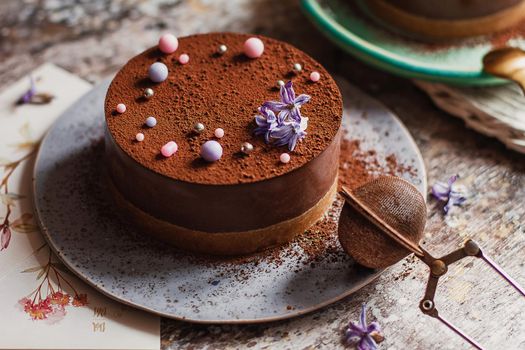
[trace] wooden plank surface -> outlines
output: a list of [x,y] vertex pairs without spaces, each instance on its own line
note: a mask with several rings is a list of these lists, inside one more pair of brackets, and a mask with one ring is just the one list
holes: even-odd
[[[465,207],[446,217],[442,214],[441,205],[430,199],[425,246],[437,255],[454,250],[467,236],[476,239],[490,255],[521,283],[525,284],[524,258],[525,254],[525,156],[508,150],[499,142],[481,135],[465,127],[463,122],[437,109],[426,95],[408,81],[374,70],[356,61],[326,41],[303,16],[296,1],[247,0],[111,1],[92,1],[82,5],[67,0],[29,1],[7,0],[0,2],[0,88],[21,77],[43,62],[53,62],[93,82],[113,73],[133,55],[154,44],[161,32],[171,31],[180,36],[198,32],[221,31],[236,31],[260,33],[288,41],[314,56],[335,74],[341,75],[384,103],[397,113],[413,135],[425,158],[430,184],[456,173],[463,177],[474,195]],[[372,316],[382,325],[386,338],[381,348],[396,349],[469,349],[467,345],[435,321],[421,314],[418,309],[427,276],[427,269],[413,258],[408,258],[389,270],[375,282],[351,298],[313,314],[287,321],[263,325],[229,326],[209,326],[162,320],[162,345],[164,349],[263,348],[341,348],[342,330],[349,320],[357,320],[361,303],[368,302]],[[525,301],[478,261],[464,261],[454,267],[438,290],[437,304],[441,312],[490,349],[525,349]]]

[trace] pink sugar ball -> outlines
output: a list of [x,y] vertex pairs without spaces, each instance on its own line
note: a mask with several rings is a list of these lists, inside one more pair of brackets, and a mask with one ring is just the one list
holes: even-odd
[[170,157],[175,153],[176,153],[178,149],[178,145],[173,141],[170,141],[163,146],[162,146],[161,150],[161,154],[165,157]]
[[189,55],[184,53],[180,55],[178,60],[180,64],[184,64],[183,65],[188,63],[190,59]]
[[250,58],[257,58],[261,56],[263,54],[264,50],[264,46],[263,41],[258,38],[254,37],[250,37],[252,38],[247,39],[244,44],[244,54]]
[[144,141],[145,137],[143,133],[137,133],[135,137],[136,141],[140,142]]
[[283,153],[280,155],[280,159],[281,163],[282,163],[286,164],[290,162],[291,158],[289,154],[287,153]]
[[225,132],[224,131],[222,128],[217,128],[214,132],[215,137],[220,138],[224,137]]
[[320,73],[316,71],[312,71],[310,75],[310,79],[312,82],[316,82],[320,80]]
[[170,54],[176,51],[178,47],[178,39],[172,34],[165,34],[160,37],[158,44],[159,48],[163,53]]
[[116,106],[116,110],[117,112],[122,114],[123,113],[126,111],[126,107],[125,104],[121,103]]

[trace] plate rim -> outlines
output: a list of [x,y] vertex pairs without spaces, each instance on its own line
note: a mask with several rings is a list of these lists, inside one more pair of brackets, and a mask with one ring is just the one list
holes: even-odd
[[[119,303],[159,316],[170,319],[196,324],[212,325],[261,324],[286,320],[294,318],[320,310],[339,301],[351,295],[361,289],[375,280],[390,267],[382,270],[377,270],[367,278],[357,285],[336,297],[310,307],[299,310],[293,313],[283,314],[279,316],[253,319],[209,320],[204,320],[182,317],[148,308],[139,304],[130,301],[121,297],[112,294],[83,276],[78,272],[72,268],[73,264],[68,262],[64,256],[58,251],[52,243],[52,240],[47,231],[41,226],[42,233],[50,248],[64,264],[70,272],[75,274],[75,276],[93,288],[100,293]],[[39,227],[41,225],[40,218],[36,214]]]
[[[101,286],[82,275],[76,268],[74,262],[68,260],[67,256],[63,255],[58,248],[44,223],[41,218],[37,197],[37,166],[41,161],[43,150],[46,142],[50,142],[49,137],[50,133],[61,120],[67,118],[75,108],[76,102],[82,100],[95,93],[109,83],[110,79],[106,79],[96,85],[89,91],[78,99],[56,119],[46,132],[41,141],[40,146],[36,155],[32,172],[32,183],[31,188],[32,192],[33,210],[35,215],[35,219],[45,240],[52,251],[64,264],[68,268],[69,272],[100,293],[119,303],[159,316],[180,321],[197,324],[259,324],[280,321],[294,318],[317,311],[342,300],[374,281],[389,268],[378,270],[372,273],[366,278],[343,293],[315,305],[292,312],[275,316],[252,319],[204,320],[183,317],[156,310],[131,301],[107,290]],[[427,173],[425,163],[419,148],[407,128],[391,109],[387,107],[380,101],[369,96],[364,92],[362,93],[384,108],[396,122],[412,147],[421,163],[421,184],[422,188],[427,189]],[[344,83],[361,91],[360,89],[350,84],[343,78]]]
[[308,19],[326,36],[333,42],[346,51],[367,63],[389,72],[409,78],[423,79],[438,82],[452,83],[462,85],[481,85],[486,86],[508,84],[509,81],[489,75],[481,70],[471,71],[452,70],[440,69],[419,64],[407,64],[399,57],[376,45],[370,43],[360,37],[350,30],[344,27],[338,22],[324,9],[319,0],[300,0],[300,6]]

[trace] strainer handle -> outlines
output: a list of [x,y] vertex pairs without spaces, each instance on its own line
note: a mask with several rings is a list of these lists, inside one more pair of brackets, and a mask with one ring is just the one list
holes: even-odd
[[525,297],[525,289],[520,285],[509,275],[498,265],[489,257],[487,256],[480,250],[480,255],[479,257],[484,261],[495,271],[512,286],[523,296]]
[[448,271],[448,265],[468,256],[472,256],[477,257],[483,260],[523,296],[525,296],[525,290],[497,264],[484,253],[476,242],[468,240],[463,247],[438,259],[429,262],[424,259],[420,259],[430,267],[430,275],[427,284],[424,298],[420,303],[420,308],[423,313],[437,319],[477,349],[483,349],[481,345],[461,330],[445,319],[440,316],[434,304],[434,299],[439,279],[442,276]]
[[434,317],[444,324],[450,329],[460,336],[477,349],[481,350],[485,350],[484,349],[479,343],[453,324],[451,323],[447,320],[438,315]]

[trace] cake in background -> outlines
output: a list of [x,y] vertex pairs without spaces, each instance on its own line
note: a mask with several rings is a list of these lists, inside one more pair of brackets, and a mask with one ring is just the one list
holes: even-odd
[[426,41],[447,41],[496,33],[518,25],[525,17],[525,1],[521,0],[441,0],[437,1],[419,0],[370,0],[365,2],[369,13],[377,20],[387,27],[410,37]]
[[323,216],[332,203],[336,194],[342,111],[342,100],[338,87],[327,71],[311,57],[289,44],[266,37],[229,33],[214,33],[189,36],[179,39],[171,35],[164,35],[156,46],[131,59],[117,74],[110,85],[105,102],[106,130],[106,152],[110,186],[117,204],[145,234],[152,234],[186,251],[218,255],[236,255],[247,254],[287,242],[310,227]]

